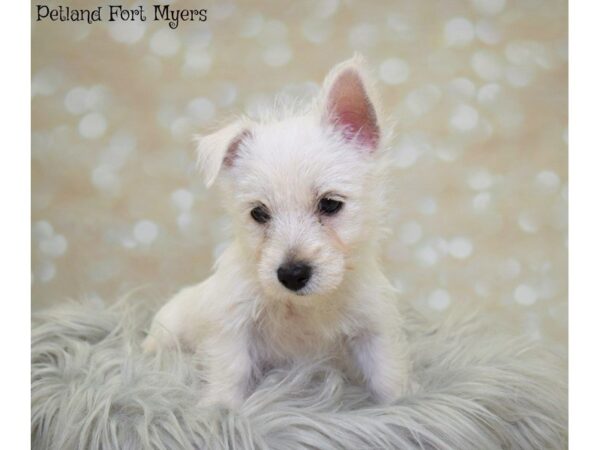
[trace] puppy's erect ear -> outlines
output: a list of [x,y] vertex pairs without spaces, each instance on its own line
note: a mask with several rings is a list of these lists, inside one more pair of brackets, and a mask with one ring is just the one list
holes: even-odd
[[321,101],[323,118],[325,122],[338,127],[348,141],[353,141],[370,152],[375,151],[380,143],[381,136],[375,104],[377,100],[374,96],[371,80],[362,57],[356,56],[333,68],[326,78],[323,89]]
[[214,183],[222,167],[231,167],[234,163],[241,146],[251,135],[249,122],[241,119],[209,135],[196,137],[197,147],[197,162],[204,176],[205,185],[209,187]]

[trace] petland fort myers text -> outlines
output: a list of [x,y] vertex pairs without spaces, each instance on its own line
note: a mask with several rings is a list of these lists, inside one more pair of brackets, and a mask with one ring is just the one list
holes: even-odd
[[64,22],[84,22],[91,24],[96,22],[107,21],[111,22],[120,21],[139,21],[144,22],[148,20],[168,22],[170,28],[175,29],[179,26],[180,22],[205,22],[208,18],[208,13],[207,9],[176,9],[167,4],[156,4],[148,12],[143,4],[132,8],[127,8],[121,5],[114,5],[98,6],[94,8],[83,9],[79,9],[61,5],[55,7],[51,7],[46,5],[36,5],[36,20],[41,21]]

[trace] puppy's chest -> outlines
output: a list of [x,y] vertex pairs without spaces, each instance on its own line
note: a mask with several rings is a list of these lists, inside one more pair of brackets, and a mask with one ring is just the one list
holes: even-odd
[[342,337],[342,328],[339,317],[331,317],[335,314],[322,314],[312,311],[308,311],[289,305],[285,305],[269,312],[256,322],[256,331],[260,338],[260,344],[263,348],[262,352],[267,357],[277,359],[295,357],[306,358],[323,356],[335,351],[341,345]]

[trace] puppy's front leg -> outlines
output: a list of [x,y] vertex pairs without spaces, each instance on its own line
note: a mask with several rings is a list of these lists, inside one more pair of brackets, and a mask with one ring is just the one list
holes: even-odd
[[377,401],[381,403],[390,403],[408,393],[410,385],[410,361],[407,342],[404,334],[400,331],[389,332],[373,331],[366,331],[351,339],[351,352],[367,386],[373,394]]
[[224,332],[210,336],[199,346],[200,359],[206,366],[207,384],[199,405],[208,407],[217,405],[221,405],[231,409],[239,408],[247,396],[252,373],[252,363],[245,337],[237,333]]

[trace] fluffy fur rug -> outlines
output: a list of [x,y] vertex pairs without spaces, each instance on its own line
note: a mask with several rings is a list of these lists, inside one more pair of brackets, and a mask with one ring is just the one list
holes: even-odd
[[475,318],[448,319],[442,324],[426,325],[416,317],[411,320],[412,352],[419,391],[392,406],[375,406],[360,387],[348,385],[341,374],[321,363],[312,366],[294,367],[271,372],[238,412],[223,410],[203,410],[196,405],[202,390],[202,368],[192,355],[179,352],[166,352],[153,357],[142,355],[139,345],[150,319],[150,312],[127,301],[109,307],[87,304],[71,304],[38,314],[34,319],[32,335],[32,442],[35,449],[165,449],[414,449],[558,449],[567,447],[566,373],[562,359],[520,340],[509,338]]

